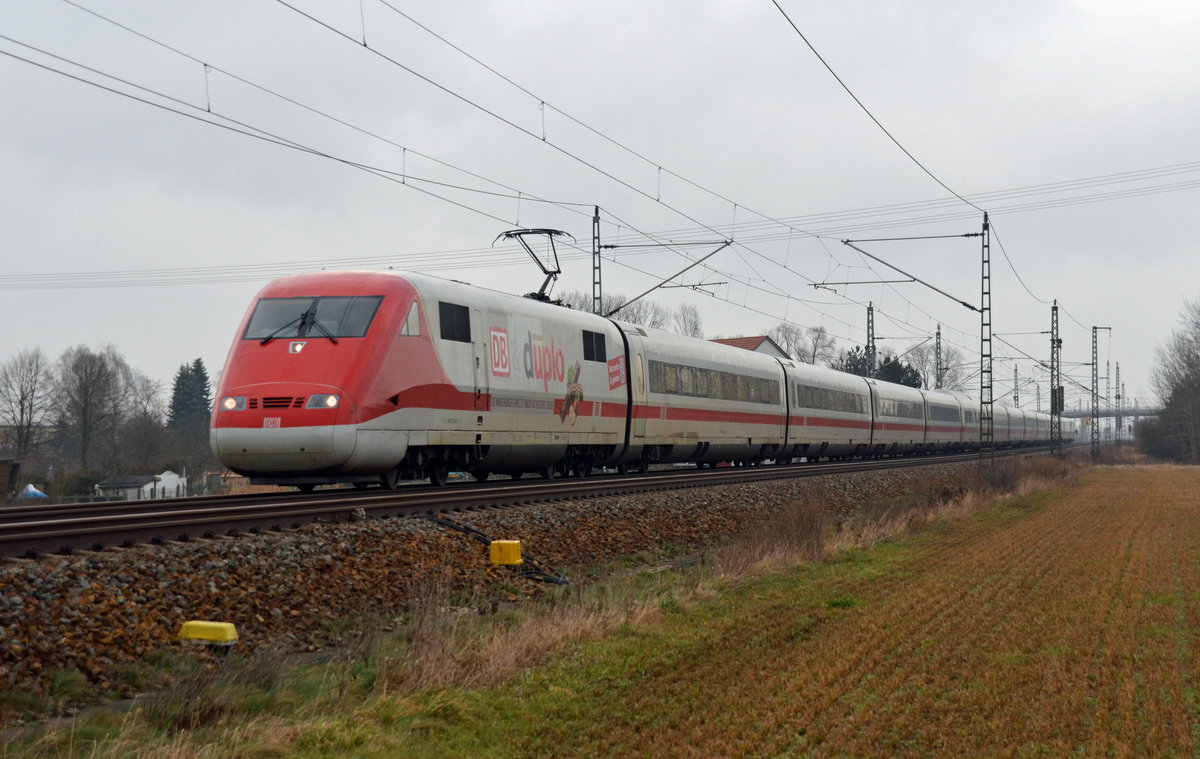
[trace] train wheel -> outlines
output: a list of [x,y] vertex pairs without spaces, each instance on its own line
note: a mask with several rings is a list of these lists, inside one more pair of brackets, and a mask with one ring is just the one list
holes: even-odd
[[487,481],[490,475],[489,471],[481,469],[477,469],[472,471],[471,470],[471,474],[476,481],[482,482]]
[[590,475],[592,467],[591,462],[587,461],[580,461],[573,467],[575,475],[581,478],[584,478]]
[[554,479],[556,473],[556,469],[555,465],[549,465],[539,470],[539,473],[543,479],[550,480]]
[[387,490],[395,490],[399,485],[401,478],[400,467],[396,466],[380,477],[380,483],[383,488]]
[[443,461],[438,459],[434,459],[429,461],[426,467],[427,476],[431,484],[438,487],[444,486],[448,480],[449,470],[448,465]]

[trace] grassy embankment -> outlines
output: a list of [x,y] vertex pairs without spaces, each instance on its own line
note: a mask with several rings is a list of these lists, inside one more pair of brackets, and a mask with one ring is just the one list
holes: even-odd
[[5,754],[88,756],[301,756],[1016,755],[1191,755],[1195,747],[1197,625],[1200,615],[1200,470],[1150,467],[1092,470],[1077,482],[1049,463],[1033,463],[992,477],[1010,493],[1000,502],[976,490],[949,504],[870,503],[846,524],[834,524],[818,504],[797,503],[788,521],[751,528],[743,537],[683,568],[666,565],[616,571],[607,581],[550,595],[542,602],[483,616],[448,610],[436,593],[398,629],[363,634],[360,645],[323,664],[291,668],[277,657],[232,658],[215,669],[181,660],[178,683],[130,714],[101,716],[8,745]]

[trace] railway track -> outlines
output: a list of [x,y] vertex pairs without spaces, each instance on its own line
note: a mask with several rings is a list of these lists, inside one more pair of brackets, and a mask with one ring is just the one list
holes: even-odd
[[[579,479],[498,481],[457,484],[442,488],[415,486],[393,491],[372,489],[171,499],[79,505],[26,506],[0,510],[0,558],[33,557],[46,553],[64,554],[151,542],[179,541],[293,528],[319,521],[344,521],[361,514],[377,518],[396,517],[663,490],[708,487],[727,484],[971,461],[978,460],[978,453],[736,468],[662,470],[632,475],[602,475]],[[1038,453],[1049,449],[1042,447],[997,452],[997,456]]]

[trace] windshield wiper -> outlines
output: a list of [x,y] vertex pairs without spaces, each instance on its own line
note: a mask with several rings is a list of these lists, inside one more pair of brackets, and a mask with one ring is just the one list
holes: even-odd
[[338,345],[338,339],[326,328],[318,321],[315,319],[315,315],[314,313],[310,323],[310,327],[314,327],[319,331],[333,343]]
[[264,345],[276,338],[283,332],[294,325],[298,323],[297,332],[298,336],[303,329],[307,320],[313,312],[313,308],[311,307],[298,316],[285,324],[274,330],[265,337],[260,340],[260,345]]

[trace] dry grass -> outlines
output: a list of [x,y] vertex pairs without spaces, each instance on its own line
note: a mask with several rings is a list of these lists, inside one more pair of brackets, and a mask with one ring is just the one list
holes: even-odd
[[[697,606],[697,614],[665,618],[638,638],[595,648],[596,660],[548,672],[540,684],[563,684],[572,698],[544,698],[509,715],[519,697],[502,690],[496,711],[507,716],[504,729],[528,736],[519,751],[564,756],[932,756],[1195,756],[1200,728],[1197,661],[1200,646],[1200,469],[1144,467],[1135,469],[1098,469],[1068,489],[1011,499],[1001,507],[875,551],[843,553],[832,563],[744,585],[716,603]],[[903,508],[879,508],[886,523],[904,523]],[[496,731],[481,737],[471,755],[482,755]],[[974,511],[970,496],[946,507]],[[773,551],[743,565],[754,571]],[[1061,483],[1058,471],[1043,473]]]
[[665,575],[657,590],[627,579],[612,579],[596,589],[575,587],[551,596],[541,609],[503,614],[480,613],[474,604],[452,609],[436,582],[414,589],[404,648],[383,660],[377,692],[410,692],[446,688],[489,688],[541,663],[566,644],[598,639],[625,625],[641,625],[657,617],[663,609],[683,609],[726,588],[803,564],[821,561],[838,552],[870,546],[936,521],[959,519],[995,506],[997,498],[1025,494],[1065,484],[1086,466],[1081,460],[1060,461],[1043,457],[1002,460],[962,484],[958,490],[914,495],[869,502],[841,520],[821,503],[805,499],[789,505],[772,521],[753,524],[729,543],[701,558],[688,572]]
[[[139,712],[105,728],[52,731],[27,753],[32,756],[158,757],[345,755],[365,740],[385,745],[384,735],[402,722],[425,736],[423,725],[468,724],[473,732],[484,728],[461,715],[471,711],[451,693],[501,687],[566,651],[602,645],[615,631],[653,628],[702,608],[724,591],[755,587],[754,580],[821,563],[936,523],[953,522],[994,508],[998,497],[1023,497],[1076,479],[1083,465],[1033,457],[1018,463],[1000,462],[948,492],[919,493],[865,503],[850,514],[836,514],[817,501],[799,501],[677,573],[657,562],[588,587],[577,586],[547,593],[542,603],[499,607],[486,598],[451,599],[436,578],[413,587],[405,617],[394,623],[364,621],[337,658],[319,667],[295,671],[293,662],[269,652],[202,663]],[[730,630],[695,662],[665,657],[632,704],[621,694],[596,694],[598,737],[625,727],[605,722],[608,709],[653,712],[678,699],[686,715],[673,710],[660,736],[648,731],[625,744],[634,754],[691,753],[678,746],[713,746],[716,754],[783,753],[803,745],[815,753],[905,754],[897,731],[919,730],[937,730],[937,709],[952,710],[972,700],[961,693],[961,662],[984,629],[980,613],[995,606],[1016,617],[1021,591],[1011,581],[979,580],[978,588],[955,588],[937,572],[924,585],[875,575],[830,589],[807,610],[785,596],[770,597],[765,608],[749,608],[720,625],[737,626],[752,617],[753,630]],[[971,687],[995,695],[1010,687],[987,660]],[[1002,540],[1014,561],[1013,545],[1040,539],[1036,531]],[[972,527],[959,542],[990,534],[985,527]],[[1033,688],[1017,691],[1032,699],[1045,684],[1039,674]],[[999,572],[998,565],[978,564],[969,572]],[[1033,557],[1043,559],[1067,550],[1060,546]],[[1003,706],[994,699],[981,704],[994,712]],[[876,727],[871,724],[880,702],[885,706]],[[940,574],[969,571],[946,564]],[[1012,631],[1017,622],[1003,619],[998,624]],[[806,725],[799,739],[791,725]],[[936,694],[956,693],[951,703]],[[822,735],[816,745],[803,735]],[[1027,729],[1010,718],[1010,729]],[[971,556],[990,556],[980,547]],[[763,713],[762,703],[778,704]]]

